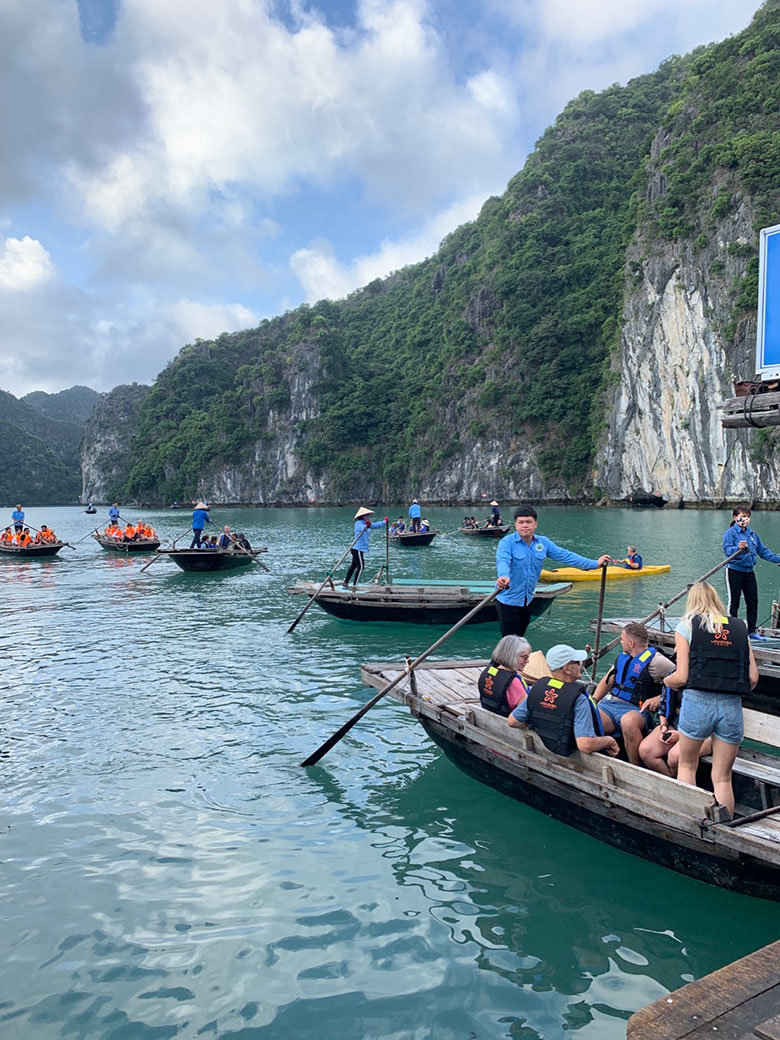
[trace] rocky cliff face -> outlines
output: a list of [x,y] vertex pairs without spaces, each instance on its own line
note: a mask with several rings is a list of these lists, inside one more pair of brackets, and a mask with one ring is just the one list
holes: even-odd
[[[755,246],[754,215],[749,199],[733,185],[733,209],[707,236],[706,246],[688,239],[670,243],[649,240],[647,233],[639,230],[628,252],[620,350],[612,365],[614,388],[610,393],[606,427],[593,480],[611,499],[625,499],[638,487],[690,505],[729,502],[776,502],[779,465],[770,457],[762,458],[755,431],[723,430],[716,403],[734,395],[733,380],[755,377],[755,320],[743,320],[735,329],[728,326],[738,287]],[[665,192],[662,173],[651,173],[647,200],[654,201]]]
[[135,384],[116,387],[97,403],[86,425],[82,446],[81,464],[82,472],[82,489],[81,502],[109,503],[120,497],[129,471],[132,439],[136,432],[141,405],[149,392],[149,386]]

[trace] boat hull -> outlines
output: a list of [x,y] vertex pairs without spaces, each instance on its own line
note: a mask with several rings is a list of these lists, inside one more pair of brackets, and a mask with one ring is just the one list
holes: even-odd
[[471,537],[491,539],[489,538],[498,539],[511,532],[509,527],[489,527],[487,528],[461,528],[458,533]]
[[[329,614],[341,620],[368,622],[394,622],[448,626],[454,625],[490,593],[495,586],[491,583],[456,586],[442,582],[441,584],[417,585],[362,586],[355,592],[338,588],[319,593],[315,603]],[[557,597],[570,590],[570,584],[538,589],[531,603],[531,615],[534,619],[545,613]],[[492,602],[478,612],[468,623],[473,624],[497,623],[499,613]],[[290,591],[296,594],[314,595],[317,586],[311,585],[292,586]]]
[[254,559],[253,555],[232,553],[228,551],[187,549],[185,550],[160,550],[159,555],[168,557],[184,571],[198,573],[234,570],[251,565]]
[[429,735],[456,766],[474,779],[563,823],[619,849],[698,880],[724,888],[773,900],[780,900],[780,869],[748,856],[718,855],[711,851],[712,843],[703,837],[699,843],[688,834],[675,835],[669,827],[656,834],[647,821],[583,791],[575,792],[548,776],[527,771],[525,779],[510,773],[505,762],[494,764],[471,751],[465,741],[454,740],[444,727],[421,715],[420,720]]
[[132,553],[148,553],[155,552],[161,544],[159,539],[149,539],[126,541],[121,541],[116,539],[93,535],[95,539],[102,548],[107,551],[123,554]]
[[430,544],[439,532],[437,530],[423,533],[406,533],[399,535],[391,535],[389,540],[393,543],[402,547],[413,547],[426,546]]
[[[601,581],[601,567],[590,571],[574,568],[558,568],[556,569],[542,569],[540,577],[541,581],[549,582],[572,581]],[[615,566],[607,566],[607,580],[635,578],[669,572],[671,568],[670,565],[647,565],[638,570]]]
[[64,543],[52,543],[36,544],[23,547],[17,546],[9,546],[0,544],[0,554],[15,558],[32,559],[49,558],[57,555],[64,545]]

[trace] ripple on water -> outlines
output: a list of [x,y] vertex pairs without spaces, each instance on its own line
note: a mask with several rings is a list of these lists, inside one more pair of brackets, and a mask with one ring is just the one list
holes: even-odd
[[[382,1038],[557,1037],[569,1029],[590,1040],[618,1040],[631,1009],[777,936],[778,908],[699,885],[609,849],[481,786],[454,770],[402,707],[382,701],[317,768],[303,771],[298,763],[369,698],[359,679],[360,663],[420,653],[441,633],[416,626],[342,625],[312,610],[290,637],[285,629],[303,604],[286,596],[287,582],[324,574],[343,551],[352,510],[221,510],[214,518],[246,531],[253,543],[270,544],[273,574],[184,575],[162,560],[142,573],[145,561],[111,557],[86,540],[66,560],[2,567],[6,610],[0,638],[4,683],[0,745],[4,798],[0,875],[7,906],[0,938],[0,1035],[15,1040],[81,1037],[102,1040],[203,1036],[226,1040]],[[612,511],[609,541],[654,544],[679,572],[611,598],[627,610],[678,590],[684,557],[720,534],[717,514],[659,517]],[[407,577],[491,576],[494,552],[451,538],[436,541],[428,554],[393,551],[392,566]],[[537,646],[585,638],[595,590],[580,589],[531,634]],[[603,512],[548,510],[546,533],[589,553],[603,545]],[[472,626],[454,635],[443,656],[485,656],[497,634],[490,627]],[[74,542],[87,531],[78,510],[55,509],[39,517]],[[146,512],[157,528],[178,535],[188,518],[178,513]],[[780,516],[765,519],[768,544],[780,544]],[[461,511],[441,509],[440,528],[454,530]],[[728,938],[713,925],[727,916]],[[375,542],[372,566],[384,555]]]

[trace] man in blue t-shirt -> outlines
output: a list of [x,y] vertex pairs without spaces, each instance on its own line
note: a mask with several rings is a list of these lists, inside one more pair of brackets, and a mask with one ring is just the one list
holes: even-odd
[[499,593],[496,602],[502,636],[512,634],[523,636],[531,620],[530,607],[541,572],[545,558],[549,557],[565,566],[591,570],[609,563],[610,557],[606,553],[597,559],[586,558],[556,545],[551,539],[535,534],[538,523],[536,510],[531,505],[520,505],[514,511],[514,532],[506,535],[499,542],[496,555]]
[[410,520],[410,530],[413,532],[418,532],[420,527],[421,515],[421,507],[415,498],[409,508],[408,513]]

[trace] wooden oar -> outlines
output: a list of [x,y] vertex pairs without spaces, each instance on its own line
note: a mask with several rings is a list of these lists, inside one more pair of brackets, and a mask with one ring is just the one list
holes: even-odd
[[749,815],[734,819],[725,821],[720,825],[732,828],[758,821],[775,814],[780,813],[780,805],[776,805]]
[[335,733],[327,740],[311,755],[300,764],[305,767],[318,763],[331,748],[342,739],[351,728],[382,698],[395,687],[407,676],[413,673],[414,669],[461,627],[470,621],[472,617],[494,600],[500,590],[494,589],[489,595],[482,600],[431,646],[418,657],[414,662],[408,663],[406,668],[399,676],[384,687],[373,697]]
[[607,573],[608,561],[602,565],[602,571],[600,583],[598,614],[595,643],[593,655],[593,665],[591,673],[591,679],[594,683],[596,679],[597,663],[599,659],[599,647],[603,614]]
[[317,597],[328,580],[333,576],[333,572],[337,569],[362,536],[365,531],[360,531],[350,546],[328,573],[325,578],[310,599],[306,605],[287,630],[287,634],[291,634],[299,622],[303,617]]
[[[660,604],[658,608],[646,617],[640,620],[639,624],[646,624],[661,613],[666,611],[670,606],[682,598],[688,593],[692,584],[705,581],[714,574],[744,552],[745,550],[740,548],[722,562],[688,585],[680,593],[673,597],[665,603]],[[618,636],[600,650],[598,656],[602,656],[607,653],[617,645],[620,641],[620,636]],[[591,662],[587,661],[583,665],[585,666]]]
[[230,550],[239,552],[250,556],[252,561],[267,572],[270,573],[270,569],[264,564],[256,558],[255,552],[247,549],[239,544],[237,541],[233,541],[230,546]]

